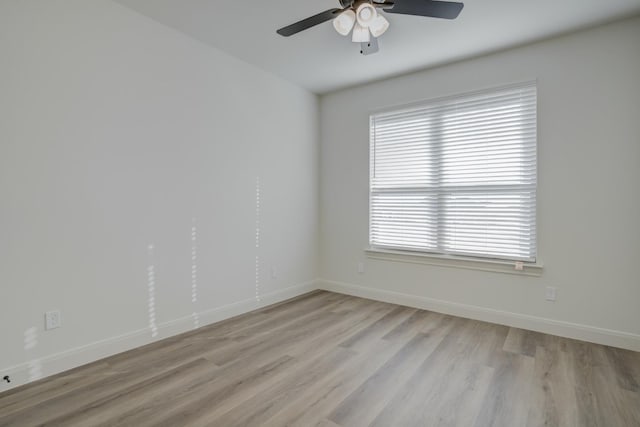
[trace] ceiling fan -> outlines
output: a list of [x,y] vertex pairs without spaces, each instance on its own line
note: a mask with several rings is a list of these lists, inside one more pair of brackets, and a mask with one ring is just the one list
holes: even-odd
[[307,18],[277,30],[278,34],[287,37],[332,19],[334,27],[339,34],[346,36],[352,31],[352,41],[361,44],[361,53],[365,55],[378,52],[377,38],[383,34],[389,27],[389,22],[380,12],[440,18],[449,19],[455,19],[464,7],[463,3],[434,0],[339,0],[341,8],[333,8]]

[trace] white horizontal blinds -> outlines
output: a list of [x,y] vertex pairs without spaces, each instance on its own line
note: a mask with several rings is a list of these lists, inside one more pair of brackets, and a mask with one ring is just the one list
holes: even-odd
[[370,234],[371,244],[381,246],[433,251],[437,249],[437,223],[438,197],[437,193],[428,191],[434,184],[437,179],[436,165],[433,161],[433,150],[437,148],[430,144],[431,119],[428,115],[407,113],[371,117],[371,157]]
[[533,261],[536,253],[535,231],[536,155],[536,88],[534,84],[520,86],[435,101],[419,107],[371,116],[370,244],[375,246],[484,257]]
[[426,192],[414,191],[398,191],[384,191],[372,192],[371,197],[370,227],[371,245],[418,250],[426,250],[435,251],[437,247],[437,194],[430,194]]

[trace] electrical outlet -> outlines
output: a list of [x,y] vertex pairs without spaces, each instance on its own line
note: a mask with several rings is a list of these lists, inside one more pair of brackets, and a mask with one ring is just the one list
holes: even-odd
[[276,279],[278,276],[278,272],[276,267],[274,266],[271,267],[270,275],[271,279]]
[[365,272],[364,263],[362,262],[358,262],[357,266],[357,270],[359,274],[363,274]]
[[49,330],[61,327],[61,315],[59,310],[55,310],[53,311],[49,311],[45,313],[45,330]]
[[554,301],[556,300],[556,296],[557,288],[548,286],[550,287],[546,287],[545,294],[545,299],[548,301]]

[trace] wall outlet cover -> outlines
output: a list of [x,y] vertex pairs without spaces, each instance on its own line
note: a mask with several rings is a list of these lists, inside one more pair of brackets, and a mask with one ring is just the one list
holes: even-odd
[[59,310],[52,310],[54,311],[49,311],[45,313],[45,330],[49,330],[61,327],[61,314]]
[[555,301],[556,299],[557,288],[548,286],[550,287],[546,287],[545,294],[545,299],[548,301]]

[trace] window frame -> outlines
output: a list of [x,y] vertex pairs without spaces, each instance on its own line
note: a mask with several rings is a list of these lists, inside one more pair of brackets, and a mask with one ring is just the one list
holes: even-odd
[[[368,189],[369,193],[368,208],[368,239],[369,245],[365,250],[369,258],[403,261],[403,255],[406,255],[404,261],[446,266],[455,266],[460,260],[460,267],[493,271],[504,271],[504,266],[515,266],[516,270],[524,270],[524,265],[534,275],[540,275],[542,268],[542,264],[539,259],[538,220],[538,204],[537,200],[538,178],[538,86],[537,79],[513,84],[493,87],[422,100],[404,104],[391,106],[369,111],[369,176]],[[477,254],[458,252],[448,252],[444,250],[432,250],[407,247],[374,244],[372,240],[373,184],[375,165],[375,158],[373,157],[374,129],[373,123],[375,116],[393,113],[411,112],[416,110],[455,102],[455,100],[495,94],[506,90],[533,88],[535,95],[535,104],[533,109],[535,113],[534,136],[535,168],[533,174],[533,184],[527,185],[509,185],[510,191],[514,191],[518,187],[525,187],[533,194],[534,204],[531,216],[533,247],[533,252],[531,258],[523,259],[518,257],[496,256],[489,254]],[[438,249],[442,248],[442,232],[439,227],[435,237],[436,245]],[[440,186],[431,190],[437,193],[442,193],[445,186]],[[442,211],[444,203],[440,198],[437,204],[437,209]],[[436,149],[440,148],[443,141],[439,139]],[[481,265],[488,262],[489,267]]]

